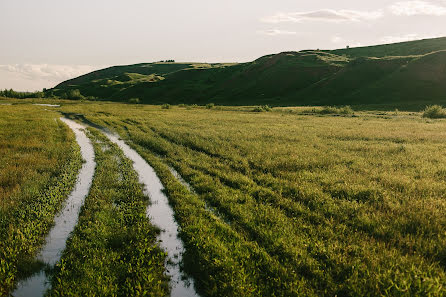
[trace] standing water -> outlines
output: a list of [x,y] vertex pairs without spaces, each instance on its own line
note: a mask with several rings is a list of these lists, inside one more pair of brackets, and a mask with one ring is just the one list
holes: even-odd
[[163,191],[163,186],[161,182],[153,169],[136,151],[131,148],[115,135],[107,131],[103,131],[110,141],[118,145],[127,157],[134,162],[134,170],[138,173],[140,183],[145,184],[144,193],[150,197],[152,204],[148,207],[146,212],[151,221],[155,225],[161,229],[161,233],[159,238],[161,247],[167,251],[168,255],[167,267],[171,280],[171,297],[189,297],[198,296],[194,288],[194,284],[192,279],[184,279],[180,270],[180,263],[182,260],[182,254],[184,250],[183,243],[178,237],[178,226],[174,218],[174,214]]
[[[42,250],[37,257],[39,260],[52,267],[60,260],[61,254],[65,248],[67,239],[74,228],[77,222],[80,209],[85,199],[89,192],[95,169],[94,150],[90,141],[83,131],[83,126],[64,118],[60,119],[69,126],[75,134],[76,140],[80,147],[82,156],[86,161],[83,165],[79,173],[77,182],[74,189],[66,200],[66,204],[60,214],[55,217],[55,224],[50,231],[46,239],[46,243]],[[49,287],[48,279],[44,271],[41,271],[19,283],[17,289],[11,294],[16,297],[27,296],[43,296],[45,292]]]

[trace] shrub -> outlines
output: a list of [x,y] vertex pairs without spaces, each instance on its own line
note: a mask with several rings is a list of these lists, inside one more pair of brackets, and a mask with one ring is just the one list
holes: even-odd
[[188,106],[185,104],[179,104],[178,107],[181,107],[184,108]]
[[208,103],[210,104],[206,104],[206,108],[208,109],[212,109],[215,105],[214,103]]
[[171,109],[171,105],[169,104],[164,104],[160,107],[163,109]]
[[72,99],[77,100],[84,99],[84,97],[78,89],[72,89],[68,91],[67,95],[67,99]]
[[446,109],[439,105],[433,105],[431,106],[427,106],[424,111],[423,113],[423,117],[428,118],[446,118]]
[[320,111],[319,109],[318,113],[323,114],[344,114],[342,115],[354,114],[354,113],[353,109],[349,106],[340,107],[340,108],[332,106],[325,106],[327,107],[323,107]]
[[140,99],[138,98],[130,98],[128,101],[129,103],[134,104],[139,104],[140,103]]
[[267,112],[272,110],[271,107],[267,106],[269,105],[265,105],[263,106],[257,106],[251,111],[256,112],[265,112],[265,111]]

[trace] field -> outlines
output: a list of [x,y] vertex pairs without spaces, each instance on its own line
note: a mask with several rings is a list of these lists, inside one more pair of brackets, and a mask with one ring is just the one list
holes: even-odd
[[68,243],[59,265],[56,266],[49,296],[64,296],[68,295],[97,296],[165,296],[168,292],[168,284],[164,272],[164,265],[165,255],[156,245],[156,235],[158,231],[155,227],[151,226],[144,214],[148,200],[142,193],[142,186],[138,183],[137,174],[133,171],[131,162],[123,156],[121,151],[96,130],[92,128],[89,135],[94,143],[97,165],[92,187],[81,212],[77,227]]
[[62,122],[54,120],[59,114],[28,105],[16,105],[12,106],[0,105],[0,254],[0,295],[5,295],[12,287],[18,278],[22,278],[30,274],[41,265],[33,260],[37,251],[43,243],[44,235],[48,230],[52,223],[55,213],[61,208],[61,204],[73,187],[81,162],[79,150],[74,140],[74,134]]
[[[446,202],[446,120],[424,119],[419,112],[355,112],[335,110],[333,115],[323,108],[276,108],[271,111],[254,112],[252,107],[147,106],[131,104],[82,102],[62,103],[61,111],[75,118],[113,129],[154,167],[164,186],[177,220],[186,249],[183,266],[186,272],[194,277],[198,292],[203,296],[441,296],[446,294]],[[61,263],[55,270],[51,295],[60,295],[60,289],[68,287],[71,293],[80,283],[82,292],[129,294],[128,287],[136,287],[131,278],[161,297],[166,291],[162,267],[163,255],[154,245],[155,228],[138,216],[147,200],[141,194],[133,172],[117,148],[106,141],[94,129],[89,134],[95,141],[98,166],[92,189],[81,214],[78,226],[69,241]],[[3,107],[22,113],[21,119],[29,119],[28,124],[37,126],[33,116],[36,109],[26,104]],[[55,111],[39,115],[57,127]],[[2,198],[2,214],[4,201],[21,201],[19,197],[6,193]],[[137,276],[148,276],[156,281],[144,283],[144,278],[130,277],[128,264]],[[180,182],[172,173],[171,167],[175,169],[189,185]],[[128,223],[129,233],[112,232]],[[113,208],[119,200],[128,211]],[[122,178],[109,172],[121,172]],[[127,214],[133,219],[119,219]],[[124,263],[113,261],[125,258]],[[130,202],[124,197],[135,197]],[[101,150],[104,144],[110,149]]]

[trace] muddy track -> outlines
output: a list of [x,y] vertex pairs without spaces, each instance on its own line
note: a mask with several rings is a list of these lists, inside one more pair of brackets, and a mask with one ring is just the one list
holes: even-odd
[[[46,238],[46,243],[37,257],[38,260],[44,263],[46,268],[52,268],[60,259],[62,253],[65,248],[67,240],[77,223],[80,209],[85,199],[89,192],[95,171],[94,150],[90,141],[83,131],[84,127],[70,120],[61,117],[61,120],[71,128],[75,134],[77,142],[81,149],[81,154],[85,162],[79,172],[77,182],[75,187],[66,200],[63,210],[55,217],[54,224]],[[49,287],[48,280],[48,276],[43,268],[30,277],[20,282],[12,295],[17,297],[22,296],[43,296],[45,292]]]
[[184,245],[178,235],[179,226],[174,218],[174,213],[163,190],[164,188],[154,169],[134,150],[116,135],[107,129],[89,121],[81,114],[67,114],[65,116],[73,118],[99,130],[113,143],[114,143],[123,151],[124,155],[134,163],[133,168],[138,174],[140,183],[144,185],[144,194],[150,197],[151,204],[146,208],[146,214],[154,225],[161,229],[159,239],[161,248],[167,252],[168,256],[166,263],[167,273],[171,279],[171,296],[176,297],[189,297],[198,296],[194,286],[194,281],[190,278],[182,273],[180,266],[182,262],[182,255],[184,251]]

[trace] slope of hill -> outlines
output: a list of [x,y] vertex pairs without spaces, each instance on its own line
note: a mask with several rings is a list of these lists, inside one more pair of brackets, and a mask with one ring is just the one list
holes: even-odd
[[154,104],[171,103],[203,104],[210,103],[229,105],[250,105],[269,104],[274,106],[295,105],[345,105],[378,105],[411,109],[423,107],[427,104],[442,103],[446,101],[446,38],[432,39],[385,45],[329,51],[314,51],[286,52],[262,57],[252,62],[239,64],[171,63],[150,63],[112,67],[87,74],[60,84],[47,92],[63,97],[75,90],[79,90],[82,95],[116,101],[126,101],[132,98],[139,98],[142,103]]

